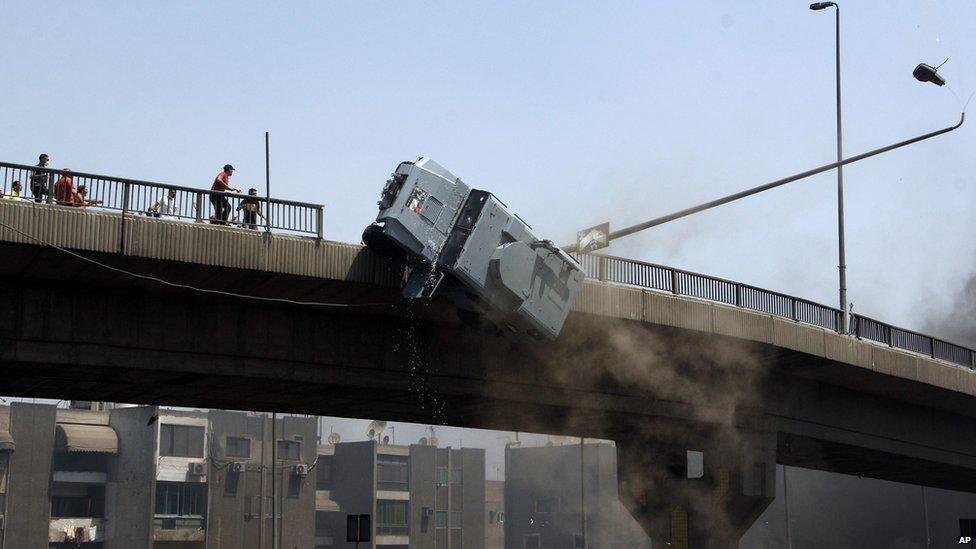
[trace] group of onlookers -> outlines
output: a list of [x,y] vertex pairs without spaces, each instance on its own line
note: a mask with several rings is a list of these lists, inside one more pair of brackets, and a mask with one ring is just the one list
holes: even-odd
[[[57,204],[82,208],[101,203],[101,200],[93,200],[88,198],[88,191],[86,185],[75,186],[69,168],[65,168],[62,174],[54,184],[52,189],[47,189],[50,178],[47,171],[37,170],[32,171],[30,175],[30,184],[33,201],[38,202],[43,202],[45,194],[51,196]],[[20,181],[12,181],[11,190],[5,193],[0,189],[0,197],[7,200],[27,199],[23,194],[23,189]],[[47,154],[40,154],[37,166],[43,168],[47,166],[50,159]]]
[[[60,176],[49,190],[50,172],[45,170],[33,170],[30,174],[31,198],[24,196],[21,181],[13,181],[10,190],[5,193],[0,188],[0,199],[11,200],[32,200],[39,203],[44,201],[46,196],[53,202],[60,205],[83,208],[101,203],[101,200],[88,199],[88,191],[85,185],[80,185],[76,188],[69,168],[63,168]],[[257,194],[257,189],[249,188],[247,196],[241,199],[234,213],[234,219],[227,221],[231,213],[231,205],[226,192],[240,193],[242,191],[231,186],[230,180],[235,168],[228,163],[216,176],[211,187],[210,202],[213,208],[213,214],[209,220],[211,224],[226,225],[236,222],[249,229],[257,229],[257,217],[265,220]],[[169,188],[147,209],[146,215],[154,217],[180,217],[180,209],[177,199],[177,190]],[[37,167],[46,168],[51,160],[48,154],[40,154]],[[242,219],[237,221],[237,212],[243,212]]]

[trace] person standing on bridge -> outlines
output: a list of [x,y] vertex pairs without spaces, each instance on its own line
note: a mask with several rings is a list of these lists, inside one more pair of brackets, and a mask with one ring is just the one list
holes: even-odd
[[[32,171],[30,175],[30,185],[34,201],[39,203],[43,201],[43,196],[48,193],[47,183],[49,178],[49,173],[42,171]],[[49,156],[46,154],[40,154],[37,166],[42,168],[47,166],[49,162]]]
[[233,174],[234,168],[231,164],[226,164],[223,169],[215,178],[211,190],[216,192],[212,192],[210,196],[210,200],[213,207],[213,217],[211,221],[213,224],[225,225],[230,213],[231,207],[226,195],[222,194],[230,191],[239,193],[241,191],[230,186],[230,178]]

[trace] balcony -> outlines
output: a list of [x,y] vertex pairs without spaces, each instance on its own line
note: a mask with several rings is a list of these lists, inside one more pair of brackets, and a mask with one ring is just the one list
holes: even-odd
[[49,543],[75,542],[77,543],[90,542],[100,542],[104,540],[104,519],[100,518],[62,518],[51,519],[49,526]]
[[154,524],[153,541],[185,541],[189,542],[198,541],[205,541],[205,518],[197,516],[156,515],[154,518]]

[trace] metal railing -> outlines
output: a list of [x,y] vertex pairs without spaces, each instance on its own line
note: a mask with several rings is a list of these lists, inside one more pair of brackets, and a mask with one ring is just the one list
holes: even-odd
[[156,515],[154,518],[154,530],[201,530],[205,528],[205,518],[201,516]]
[[[589,277],[604,281],[693,297],[758,311],[836,331],[840,329],[842,312],[838,309],[807,300],[733,281],[656,264],[606,255],[573,253],[574,257],[580,262]],[[851,314],[851,335],[868,340],[976,369],[976,350],[887,324],[858,314]]]
[[[263,197],[249,197],[245,194],[224,192],[87,173],[0,162],[0,189],[6,195],[10,193],[13,182],[20,181],[22,188],[21,195],[24,200],[48,203],[58,203],[55,188],[57,181],[63,176],[71,177],[75,189],[86,186],[88,200],[98,201],[90,207],[120,212],[124,215],[144,215],[157,217],[150,209],[173,189],[176,193],[170,212],[159,217],[217,224],[254,229],[278,230],[293,233],[313,235],[319,238],[323,237],[323,221],[324,209],[323,205]],[[255,215],[255,224],[245,223],[243,209],[238,209],[246,198],[255,199],[263,219]],[[31,183],[31,174],[46,173],[45,192],[35,196]],[[217,208],[224,199],[230,206],[226,221],[217,218]]]

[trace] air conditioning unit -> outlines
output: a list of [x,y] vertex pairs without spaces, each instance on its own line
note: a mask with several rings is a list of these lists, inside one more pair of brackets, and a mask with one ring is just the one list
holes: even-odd
[[309,466],[306,464],[300,464],[302,463],[293,465],[293,473],[294,475],[303,477],[308,475],[309,470]]
[[195,476],[206,476],[206,462],[190,462],[188,465],[188,471],[190,475]]
[[246,473],[246,464],[242,462],[232,462],[228,464],[228,472],[233,473]]

